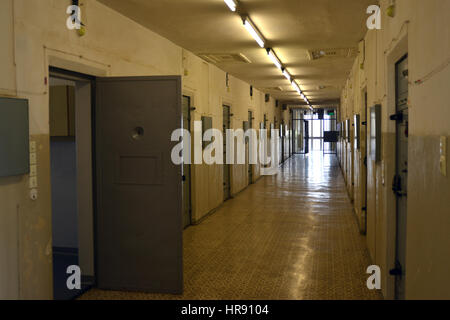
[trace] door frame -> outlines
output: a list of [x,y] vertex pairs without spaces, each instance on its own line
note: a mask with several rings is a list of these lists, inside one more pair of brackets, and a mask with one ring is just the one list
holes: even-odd
[[[50,64],[48,67],[48,73],[49,77],[58,77],[68,80],[90,82],[91,94],[90,100],[91,106],[91,146],[92,184],[92,188],[93,232],[93,253],[94,277],[92,286],[81,290],[77,297],[80,296],[93,287],[97,287],[98,272],[97,267],[97,216],[98,212],[97,199],[97,159],[96,136],[96,81],[97,77],[95,76],[82,73],[53,66]],[[52,270],[52,279],[53,277],[53,268]]]
[[[196,188],[196,184],[194,183],[196,175],[196,166],[191,164],[190,166],[191,180],[190,186],[191,208],[191,225],[194,225],[198,222],[195,218],[195,207],[196,209],[195,200],[192,194],[195,194]],[[183,89],[182,87],[182,96],[190,97],[190,117],[191,145],[193,145],[194,136],[193,131],[193,121],[195,121],[195,114],[196,110],[195,103],[196,100],[194,91]],[[193,156],[191,153],[191,157]],[[191,158],[191,162],[193,162],[192,160]]]

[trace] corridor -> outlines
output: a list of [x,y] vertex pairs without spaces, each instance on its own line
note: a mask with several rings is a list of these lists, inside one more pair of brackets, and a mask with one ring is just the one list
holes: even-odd
[[212,215],[206,218],[201,224],[187,228],[184,232],[184,294],[179,296],[110,291],[94,289],[84,295],[81,299],[254,299],[378,299],[382,296],[377,292],[368,290],[366,286],[367,276],[364,271],[371,264],[363,237],[359,233],[355,216],[345,190],[344,180],[335,155],[324,155],[320,152],[314,152],[308,156],[295,155],[282,166],[278,175],[264,177],[224,204]]
[[387,300],[450,299],[450,180],[449,176],[450,98],[450,0],[441,0],[271,0],[39,0],[0,0],[0,239],[0,300],[132,299],[171,300],[174,305],[202,299],[300,300],[305,299],[380,299]]

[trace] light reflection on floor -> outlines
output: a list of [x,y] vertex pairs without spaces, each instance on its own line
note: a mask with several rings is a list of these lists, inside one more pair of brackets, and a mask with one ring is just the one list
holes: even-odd
[[190,227],[184,231],[184,266],[185,288],[183,296],[178,296],[125,292],[92,290],[84,295],[82,299],[381,299],[379,292],[368,290],[366,286],[367,276],[365,270],[371,264],[365,244],[365,238],[359,234],[357,224],[346,191],[343,178],[334,155],[324,155],[320,152],[313,152],[308,155],[298,155],[287,161],[277,176],[264,177],[231,200],[226,202],[216,213],[197,226]]

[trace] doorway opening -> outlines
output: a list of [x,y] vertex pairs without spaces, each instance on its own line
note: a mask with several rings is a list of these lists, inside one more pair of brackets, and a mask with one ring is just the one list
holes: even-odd
[[325,153],[329,153],[336,154],[336,143],[326,143],[324,137],[324,132],[331,132],[336,131],[337,126],[334,108],[328,111],[330,112],[326,112],[322,109],[320,111],[313,111],[301,109],[294,109],[292,114],[293,130],[293,154],[308,154],[312,151],[322,151]]
[[231,198],[231,169],[230,164],[227,164],[227,155],[226,140],[227,130],[230,129],[230,121],[231,115],[230,110],[230,106],[223,105],[223,138],[224,136],[223,143],[223,160],[224,158],[223,165],[223,200],[225,201]]
[[[183,224],[184,228],[188,227],[192,222],[192,215],[191,176],[191,165],[186,163],[190,161],[185,161],[182,168],[183,182],[183,191],[182,195],[183,199]],[[191,98],[188,96],[183,96],[182,109],[182,128],[190,132],[191,132],[191,114]]]
[[[94,164],[93,121],[93,94],[95,78],[85,75],[50,67],[49,88],[50,157],[51,171],[52,225],[53,278],[54,300],[68,300],[73,299],[92,287],[96,283],[94,260]],[[67,280],[70,275],[66,272],[69,266],[78,266],[81,270],[81,289],[68,289]]]

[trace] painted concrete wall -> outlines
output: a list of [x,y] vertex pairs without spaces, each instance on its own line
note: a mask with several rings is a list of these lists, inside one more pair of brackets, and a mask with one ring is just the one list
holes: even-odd
[[77,192],[76,147],[76,143],[74,139],[70,141],[52,138],[50,143],[51,165],[52,207],[52,247],[74,248],[78,248],[78,232],[77,225],[78,221],[77,206]]
[[[265,104],[263,93],[255,89],[253,99],[249,94],[249,84],[230,76],[230,89],[225,86],[225,73],[149,30],[93,0],[89,1],[83,9],[83,14],[87,27],[87,34],[81,37],[66,28],[66,8],[71,1],[51,0],[2,0],[0,4],[1,47],[0,52],[0,94],[30,99],[30,138],[37,143],[39,198],[35,201],[29,200],[28,177],[24,176],[12,178],[0,179],[0,298],[47,299],[52,297],[50,179],[48,89],[47,82],[49,65],[96,76],[122,76],[183,75],[183,93],[193,97],[193,104],[196,108],[192,118],[199,121],[202,115],[212,116],[214,128],[222,129],[222,103],[231,105],[233,116],[232,126],[241,128],[249,109],[254,111],[254,123],[257,128],[265,112],[271,120],[278,111],[274,106],[274,101]],[[194,192],[193,207],[194,220],[198,220],[222,203],[222,168],[218,166],[198,166],[193,169]],[[237,193],[247,185],[245,170],[236,165],[232,170],[232,194]],[[259,175],[259,168],[255,167],[255,177]]]
[[[415,299],[450,298],[450,251],[450,213],[448,197],[450,193],[450,178],[442,176],[439,169],[439,137],[450,135],[450,92],[447,87],[450,82],[449,54],[450,50],[450,22],[448,18],[450,2],[445,0],[396,0],[396,15],[392,19],[385,14],[390,1],[382,0],[382,30],[368,31],[365,39],[365,59],[357,59],[342,94],[341,120],[352,119],[354,114],[362,114],[363,97],[362,90],[367,87],[369,106],[382,103],[382,161],[376,163],[368,159],[367,211],[368,220],[367,243],[373,262],[382,268],[382,288],[384,296],[389,299],[394,297],[394,279],[387,273],[394,267],[395,255],[395,198],[391,189],[395,168],[395,122],[388,119],[395,112],[395,89],[394,65],[405,53],[409,54],[409,149],[406,278],[406,298]],[[351,157],[352,144],[340,143],[342,168],[352,161],[354,166],[355,184],[352,194],[355,200],[355,212],[361,216],[360,206],[364,192],[362,184],[362,156],[364,149],[355,152],[355,157]]]

